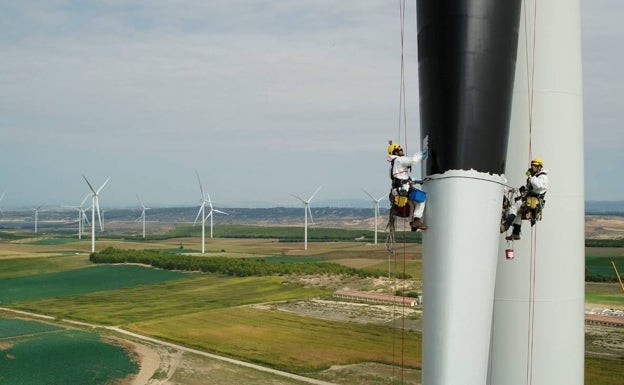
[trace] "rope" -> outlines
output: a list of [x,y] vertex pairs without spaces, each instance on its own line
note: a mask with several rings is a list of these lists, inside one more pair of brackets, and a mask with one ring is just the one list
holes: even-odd
[[[529,36],[528,38],[529,30],[528,9],[530,0],[524,0],[524,6],[525,42],[526,68],[527,74],[529,134],[528,157],[528,163],[532,158],[532,141],[533,123],[534,101],[535,60],[536,46],[537,1],[533,0],[533,11],[531,27],[532,35],[532,51],[529,57]],[[527,337],[527,366],[526,371],[527,381],[527,385],[531,385],[533,381],[533,358],[534,336],[535,312],[536,255],[537,249],[537,238],[536,229],[532,225],[531,232],[531,246],[530,258],[528,314],[529,314]]]
[[536,260],[537,238],[536,229],[532,227],[531,232],[530,275],[529,302],[529,321],[528,330],[527,353],[527,384],[532,384],[533,380],[533,373],[532,369],[533,359],[534,335],[535,311],[535,286],[536,280],[535,278],[536,274],[535,272]]
[[408,152],[407,141],[407,135],[406,98],[405,75],[405,66],[404,43],[404,35],[405,31],[404,27],[405,21],[405,0],[400,0],[399,3],[400,29],[400,60],[401,64],[400,71],[400,85],[399,108],[399,122],[398,131],[399,143],[401,136],[401,126],[404,130],[404,137],[405,141],[404,148],[406,153]]

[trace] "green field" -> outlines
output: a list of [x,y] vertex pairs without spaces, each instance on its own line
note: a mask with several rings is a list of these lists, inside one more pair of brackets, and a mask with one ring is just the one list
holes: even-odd
[[4,304],[13,302],[33,300],[44,298],[68,296],[81,294],[149,284],[188,277],[188,273],[161,270],[132,265],[101,265],[92,267],[38,275],[32,275],[21,277],[0,279],[0,303]]
[[91,385],[108,384],[139,371],[139,366],[124,348],[102,340],[98,334],[81,331],[64,329],[38,322],[0,318],[0,383],[4,385],[72,384]]
[[593,253],[593,255],[587,255],[585,259],[585,266],[588,271],[594,274],[616,277],[616,274],[611,262],[613,261],[616,265],[620,276],[624,275],[624,257],[621,253],[611,252],[609,254],[608,249],[606,253]]
[[70,256],[58,256],[53,258],[47,257],[30,258],[8,259],[0,260],[0,280],[4,278],[12,278],[44,274],[77,269],[93,266],[89,260],[87,255],[72,255]]
[[[185,345],[323,379],[321,371],[333,365],[346,365],[364,362],[387,363],[400,362],[402,330],[347,322],[323,320],[274,310],[273,302],[331,296],[332,289],[321,286],[306,288],[296,285],[291,277],[282,276],[260,277],[233,277],[214,274],[184,273],[127,265],[91,265],[84,255],[60,255],[66,246],[52,243],[27,245],[33,256],[52,250],[56,255],[40,258],[0,259],[0,306],[8,307],[103,325],[118,325]],[[404,271],[417,279],[422,276],[421,245],[413,243],[406,246],[407,259],[403,263],[403,250],[397,250],[397,258],[389,260],[384,245],[372,245],[361,242],[330,242],[314,243],[309,251],[303,251],[301,244],[251,238],[245,239],[218,238],[209,240],[207,248],[228,258],[257,257],[276,263],[330,261],[353,267],[399,272]],[[616,358],[588,356],[586,360],[586,385],[619,385],[624,375],[624,355],[617,353]],[[624,307],[624,296],[616,283],[586,283],[586,302]],[[607,272],[611,259],[624,269],[623,248],[587,248],[587,268]],[[420,368],[420,334],[405,332],[405,367]],[[178,244],[191,245],[194,250],[199,244],[196,239],[177,239],[160,242],[145,241],[144,248],[176,250]],[[65,336],[59,340],[53,339],[43,344],[70,344],[77,336],[62,330],[34,331],[35,335]],[[360,380],[339,378],[332,382],[348,384],[364,384]],[[107,245],[122,248],[130,243],[107,241]],[[266,309],[249,308],[244,305],[267,303]],[[3,353],[8,347],[0,332],[0,347]],[[390,384],[388,378],[365,384]],[[5,369],[0,359],[0,374]],[[8,324],[0,322],[0,331]],[[105,246],[99,241],[99,251]]]
[[[254,309],[246,307],[202,311],[196,313],[144,322],[135,323],[128,326],[131,330],[191,345],[201,349],[260,363],[283,370],[299,373],[316,372],[328,368],[332,365],[342,365],[363,362],[374,362],[390,364],[399,362],[401,333],[387,327],[321,320],[275,311]],[[405,367],[421,367],[421,334],[408,332],[405,337]]]
[[15,303],[11,306],[19,309],[72,318],[83,321],[107,325],[116,324],[125,324],[138,321],[164,318],[213,309],[240,306],[248,304],[278,301],[300,298],[308,298],[330,294],[330,292],[319,289],[307,289],[294,285],[283,284],[284,279],[279,277],[255,277],[235,278],[206,274],[201,274],[190,278],[156,284],[60,298],[50,298],[34,301]]

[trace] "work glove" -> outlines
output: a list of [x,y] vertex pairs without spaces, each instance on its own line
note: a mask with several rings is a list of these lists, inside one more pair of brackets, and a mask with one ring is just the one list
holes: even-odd
[[525,174],[527,177],[532,175],[532,170],[530,167],[526,172]]
[[426,149],[424,149],[421,154],[423,160],[427,158],[428,154],[428,150]]

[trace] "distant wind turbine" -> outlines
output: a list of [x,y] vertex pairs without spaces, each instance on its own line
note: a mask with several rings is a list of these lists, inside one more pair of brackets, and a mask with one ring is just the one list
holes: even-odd
[[137,194],[137,198],[142,208],[141,214],[137,220],[142,222],[143,238],[145,238],[146,226],[146,210],[148,210],[151,208],[146,207],[143,203],[138,195]]
[[315,192],[306,200],[298,196],[291,194],[290,195],[298,199],[303,203],[304,207],[304,250],[307,250],[307,245],[308,215],[308,213],[312,222],[312,215],[310,207],[310,202],[321,188],[323,186],[319,186]]
[[[0,197],[0,202],[1,202],[5,195],[7,190],[5,189],[1,196]],[[0,214],[2,214],[2,210],[0,207]]]
[[38,217],[39,211],[45,204],[46,203],[42,204],[36,208],[31,209],[34,210],[34,233],[37,233],[38,231]]
[[83,206],[89,196],[89,194],[87,194],[84,198],[80,204],[80,206],[63,206],[66,207],[75,209],[78,213],[78,239],[81,239],[82,234],[84,233],[84,225],[86,220],[87,222],[85,210]]
[[373,197],[370,193],[363,189],[362,189],[364,193],[370,197],[374,203],[375,204],[374,215],[375,213],[375,218],[374,225],[375,223],[374,242],[375,246],[378,242],[377,243],[378,238],[377,233],[378,235],[378,226],[379,208],[379,204],[382,199],[386,197],[386,195],[384,195],[377,199]]
[[108,183],[111,178],[109,177],[96,191],[91,184],[83,174],[83,177],[88,185],[92,193],[92,218],[91,222],[92,228],[91,232],[92,240],[92,245],[91,252],[94,253],[95,251],[95,214],[97,210],[97,212],[101,230],[103,230],[101,218],[100,213],[99,198],[99,194],[103,187]]
[[[202,254],[205,253],[205,222],[206,218],[210,217],[210,237],[213,238],[213,213],[215,212],[223,214],[228,215],[228,214],[222,211],[215,209],[214,208],[209,194],[204,192],[198,172],[196,169],[196,173],[200,189],[201,195],[201,200],[200,198],[201,205],[193,225],[195,225],[201,214],[202,222]],[[210,208],[209,214],[205,215],[205,206],[207,202]]]

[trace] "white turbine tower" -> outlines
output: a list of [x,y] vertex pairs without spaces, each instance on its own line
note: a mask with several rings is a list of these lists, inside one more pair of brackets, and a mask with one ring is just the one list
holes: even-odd
[[[195,225],[201,214],[202,222],[202,254],[205,253],[205,222],[206,218],[210,217],[210,237],[213,238],[213,212],[215,212],[227,215],[225,212],[215,209],[214,208],[209,194],[204,192],[198,172],[196,172],[201,194],[201,200],[200,198],[201,205],[193,225]],[[205,215],[205,206],[207,202],[210,208],[209,214]]]
[[[7,190],[5,189],[1,196],[0,197],[0,202],[1,202],[5,195]],[[2,210],[0,207],[0,214],[2,214]]]
[[375,205],[374,214],[375,212],[375,218],[374,225],[375,223],[374,242],[375,246],[378,242],[378,219],[380,214],[379,213],[379,204],[382,199],[386,197],[386,195],[384,195],[377,199],[373,197],[370,193],[363,189],[362,188],[363,192],[371,198]]
[[137,220],[140,221],[142,221],[142,224],[143,238],[145,238],[146,221],[146,210],[148,210],[151,208],[146,207],[143,203],[138,195],[137,194],[137,198],[142,208],[142,210],[141,214]]
[[317,193],[321,188],[323,186],[319,186],[315,192],[306,200],[298,196],[291,194],[290,195],[298,199],[303,203],[304,207],[304,250],[307,250],[307,240],[308,220],[308,213],[312,222],[312,216],[310,206],[309,206],[311,201]]
[[38,217],[39,211],[45,204],[46,203],[42,204],[36,208],[31,209],[34,210],[34,233],[37,233],[38,231]]
[[84,232],[84,225],[86,218],[86,214],[84,209],[83,206],[85,202],[89,196],[89,194],[87,194],[80,204],[80,206],[62,206],[74,209],[78,212],[78,239],[81,239],[81,236]]
[[92,192],[92,218],[91,222],[92,228],[91,233],[92,241],[92,245],[91,252],[94,253],[95,251],[95,214],[97,210],[97,212],[101,230],[102,230],[102,223],[100,214],[99,197],[100,192],[103,188],[109,181],[110,177],[96,190],[93,187],[84,175],[82,175],[89,187]]

